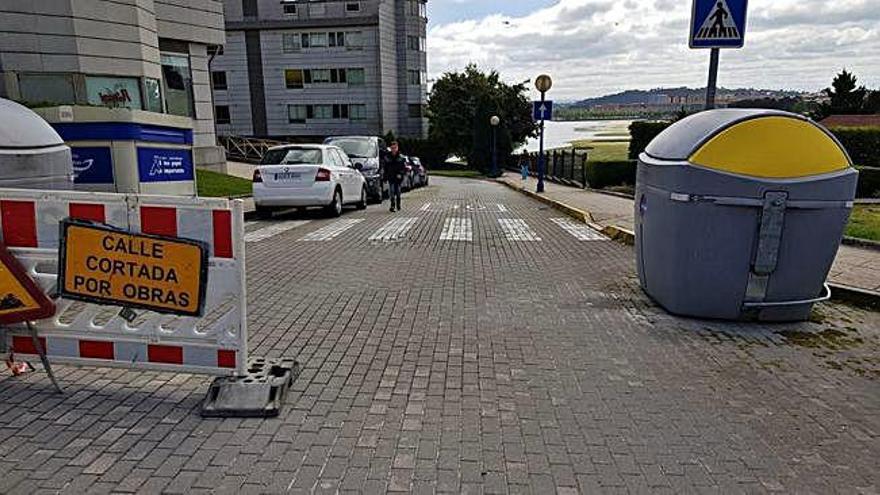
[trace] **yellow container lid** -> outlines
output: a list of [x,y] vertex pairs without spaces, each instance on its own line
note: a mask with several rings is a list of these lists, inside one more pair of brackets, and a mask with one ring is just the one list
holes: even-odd
[[765,178],[795,178],[826,174],[850,168],[850,159],[837,141],[815,123],[803,119],[784,116],[765,116],[739,122],[721,131],[697,149],[687,160],[693,164],[736,174]]

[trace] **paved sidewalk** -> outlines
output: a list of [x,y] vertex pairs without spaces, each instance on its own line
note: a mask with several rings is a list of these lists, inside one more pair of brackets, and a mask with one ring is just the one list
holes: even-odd
[[[604,226],[615,226],[632,231],[634,211],[632,199],[599,193],[549,182],[545,184],[545,196],[549,198],[589,212],[595,222]],[[871,249],[842,245],[831,271],[829,278],[831,282],[874,292],[880,292],[880,252]],[[519,174],[507,173],[500,180],[519,187],[522,183]],[[535,178],[530,178],[528,182],[529,189],[535,188]]]

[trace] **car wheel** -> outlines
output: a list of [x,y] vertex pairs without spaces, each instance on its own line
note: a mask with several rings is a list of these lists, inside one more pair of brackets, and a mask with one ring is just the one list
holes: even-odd
[[367,207],[367,192],[365,186],[362,190],[361,197],[360,201],[356,204],[357,209],[362,210],[366,209]]
[[267,206],[255,205],[255,211],[258,218],[263,219],[269,219],[272,217],[273,209]]
[[341,191],[337,188],[334,193],[333,200],[326,208],[327,215],[333,217],[337,217],[341,216],[343,207],[343,200]]

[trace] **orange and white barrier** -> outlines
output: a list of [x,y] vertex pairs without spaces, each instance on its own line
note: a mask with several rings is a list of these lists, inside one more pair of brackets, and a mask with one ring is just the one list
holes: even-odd
[[[204,241],[210,248],[205,310],[202,317],[185,317],[138,310],[128,322],[120,313],[124,308],[59,299],[55,317],[34,323],[49,358],[52,362],[227,375],[245,372],[247,355],[246,296],[243,202],[236,200],[59,191],[39,191],[0,189],[0,239],[22,264],[33,279],[51,296],[57,283],[60,221],[69,218],[96,221],[136,233],[152,234]],[[25,332],[16,330],[9,335],[9,345],[16,355],[36,354],[33,342]]]

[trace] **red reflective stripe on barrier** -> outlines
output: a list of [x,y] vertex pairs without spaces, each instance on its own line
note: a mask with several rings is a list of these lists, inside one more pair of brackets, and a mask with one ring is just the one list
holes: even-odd
[[213,232],[214,256],[224,258],[233,258],[232,233],[232,222],[231,211],[227,210],[213,210]]
[[103,223],[106,223],[105,216],[105,206],[102,204],[76,203],[69,203],[69,216],[74,219],[87,220]]
[[218,356],[218,367],[225,368],[236,368],[236,351],[232,350],[217,350]]
[[3,240],[7,247],[38,247],[36,224],[35,204],[31,201],[0,200],[0,222],[2,225]]
[[148,345],[148,361],[150,362],[172,364],[183,364],[183,348],[178,346],[154,345]]
[[[31,336],[12,336],[12,351],[25,354],[38,354],[38,351],[34,345]],[[46,338],[44,337],[38,337],[39,341],[44,351],[47,349]]]
[[177,212],[176,208],[162,207],[147,207],[145,206],[140,208],[141,224],[141,232],[148,234],[163,235],[177,237]]
[[79,340],[79,350],[81,358],[89,358],[113,360],[115,357],[114,346],[113,342],[101,341]]

